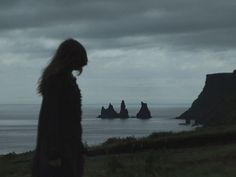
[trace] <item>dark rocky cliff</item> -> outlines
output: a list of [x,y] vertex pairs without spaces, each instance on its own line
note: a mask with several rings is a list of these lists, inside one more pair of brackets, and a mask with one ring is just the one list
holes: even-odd
[[211,74],[207,75],[206,81],[203,90],[198,97],[192,104],[191,108],[189,109],[177,118],[186,120],[186,122],[190,122],[190,120],[195,120],[195,124],[211,125],[236,123],[236,70],[232,73],[223,73]]

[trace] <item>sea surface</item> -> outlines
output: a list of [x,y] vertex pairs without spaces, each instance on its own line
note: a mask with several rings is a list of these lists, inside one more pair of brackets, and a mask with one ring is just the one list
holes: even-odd
[[[125,137],[129,136],[140,137],[146,136],[154,132],[167,132],[171,131],[173,132],[188,131],[194,128],[191,126],[178,125],[184,121],[174,119],[174,118],[184,112],[188,107],[181,105],[148,105],[153,118],[146,120],[142,120],[134,118],[124,119],[126,120],[118,119],[109,120],[96,118],[100,113],[101,105],[83,105],[83,111],[82,125],[83,127],[83,142],[85,142],[89,145],[93,145],[101,143],[111,137]],[[12,152],[19,153],[35,149],[38,117],[40,109],[40,105],[34,104],[30,105],[26,104],[0,104],[0,154],[6,154]],[[140,105],[127,105],[130,116],[135,116],[140,109]],[[118,111],[120,106],[115,104],[114,108]]]

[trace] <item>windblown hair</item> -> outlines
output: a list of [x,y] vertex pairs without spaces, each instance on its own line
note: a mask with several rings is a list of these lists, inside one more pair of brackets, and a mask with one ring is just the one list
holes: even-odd
[[43,71],[41,76],[38,81],[38,85],[37,89],[38,93],[42,95],[45,84],[46,81],[51,77],[55,75],[75,69],[75,67],[78,72],[78,76],[82,71],[83,66],[87,65],[87,54],[85,49],[82,44],[75,40],[70,38],[66,40],[61,43],[56,51],[55,55],[52,58],[48,65]]

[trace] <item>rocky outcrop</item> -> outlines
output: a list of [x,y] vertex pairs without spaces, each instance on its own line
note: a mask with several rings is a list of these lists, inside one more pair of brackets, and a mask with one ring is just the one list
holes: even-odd
[[232,73],[223,73],[211,74],[207,75],[205,85],[202,92],[200,94],[197,99],[193,102],[191,107],[185,112],[177,118],[180,119],[185,119],[188,124],[191,120],[195,120],[195,124],[211,125],[226,124],[236,123],[236,70]]
[[123,99],[121,103],[119,117],[122,118],[129,118],[128,109],[127,111],[126,106],[124,101]]
[[107,109],[106,109],[103,107],[102,106],[101,113],[98,117],[99,118],[117,118],[118,116],[118,114],[114,109],[113,105],[110,103]]
[[147,119],[151,118],[151,113],[149,109],[148,108],[147,103],[141,102],[141,108],[137,114],[136,117],[142,119]]
[[[115,111],[113,105],[110,103],[107,109],[103,107],[102,106],[101,113],[98,117],[99,118],[106,118],[110,119],[117,118],[121,118],[123,119],[128,118],[130,117],[124,101],[123,99],[120,106],[120,112],[118,113]],[[131,118],[133,118],[146,119],[151,118],[151,113],[149,109],[148,108],[147,103],[145,103],[141,102],[141,107],[139,111],[136,116],[131,116]]]
[[122,100],[120,109],[120,113],[117,113],[114,109],[113,105],[110,103],[107,109],[106,109],[103,107],[102,106],[101,113],[98,117],[99,118],[112,118],[110,119],[115,118],[129,118],[128,109],[127,111],[126,106],[124,100]]

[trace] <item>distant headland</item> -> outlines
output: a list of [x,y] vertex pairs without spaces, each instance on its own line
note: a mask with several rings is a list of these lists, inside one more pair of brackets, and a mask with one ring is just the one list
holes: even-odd
[[[120,113],[116,112],[112,104],[110,102],[108,108],[101,107],[101,113],[98,117],[98,118],[107,119],[111,119],[118,118],[125,119],[130,118],[129,113],[124,100],[123,99],[120,105]],[[147,119],[151,118],[151,113],[147,105],[147,103],[141,102],[141,107],[139,111],[136,115],[136,118],[143,119]]]
[[195,121],[195,125],[201,124],[206,126],[215,125],[236,123],[236,70],[232,73],[222,73],[208,74],[206,77],[206,81],[203,90],[195,101],[193,102],[191,107],[185,112],[176,119],[186,119],[186,124],[190,124],[191,121]]

